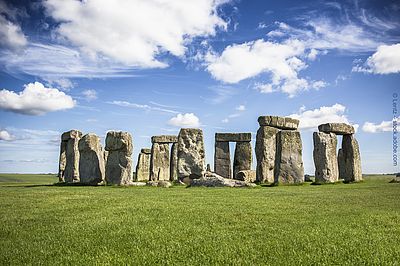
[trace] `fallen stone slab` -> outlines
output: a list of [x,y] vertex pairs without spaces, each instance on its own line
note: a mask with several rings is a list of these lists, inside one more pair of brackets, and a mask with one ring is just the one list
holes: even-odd
[[286,129],[293,130],[297,129],[299,124],[299,120],[288,117],[270,116],[261,116],[258,118],[258,122],[260,126],[269,126],[274,127],[280,129]]
[[322,124],[318,126],[319,131],[322,132],[329,133],[333,133],[339,135],[347,135],[354,134],[355,131],[353,126],[343,123],[325,123],[327,124]]
[[167,188],[172,186],[172,183],[168,181],[162,180],[158,181],[150,181],[146,183],[147,186],[160,187]]
[[256,181],[256,171],[254,170],[242,170],[237,173],[234,179],[251,183]]
[[146,186],[146,182],[131,182],[126,185],[128,186],[133,186],[137,187]]
[[251,133],[215,133],[215,141],[224,142],[250,142],[251,140]]
[[199,178],[200,179],[192,179],[191,178],[189,187],[256,187],[257,185],[253,183],[249,183],[244,181],[237,180],[224,178],[214,173],[213,174]]
[[153,136],[151,139],[152,143],[174,143],[178,142],[178,137],[174,135],[161,135],[157,136]]

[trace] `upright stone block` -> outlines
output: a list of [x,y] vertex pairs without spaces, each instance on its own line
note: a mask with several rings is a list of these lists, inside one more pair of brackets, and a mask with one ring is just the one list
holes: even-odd
[[338,155],[337,157],[338,161],[338,165],[339,179],[344,179],[345,175],[344,170],[345,166],[344,162],[344,158],[342,149],[340,148],[338,151]]
[[151,151],[150,174],[150,179],[154,181],[163,180],[168,181],[170,178],[170,161],[169,144],[167,143],[159,143],[155,142],[157,143],[153,143]]
[[136,169],[135,181],[149,181],[150,177],[150,166],[151,154],[150,149],[142,149],[138,156],[138,159]]
[[232,169],[231,164],[230,153],[229,142],[223,141],[215,141],[214,163],[214,169],[215,173],[225,178],[232,178]]
[[203,137],[203,133],[201,129],[187,128],[182,128],[179,133],[178,140],[178,178],[181,180],[186,177],[194,178],[198,178],[202,176],[205,170],[205,154]]
[[62,134],[61,139],[62,141],[60,154],[59,173],[59,179],[67,183],[79,182],[79,151],[78,146],[79,140],[82,136],[81,132],[77,130],[72,130]]
[[332,183],[337,182],[339,177],[338,166],[338,162],[336,154],[337,140],[337,136],[333,133],[315,132],[313,134],[313,141],[314,145],[313,156],[315,168],[315,183]]
[[170,171],[170,181],[174,181],[178,180],[178,145],[177,143],[173,143],[171,147],[171,152]]
[[97,135],[93,134],[86,134],[80,139],[78,144],[80,156],[79,161],[79,171],[80,183],[85,184],[91,185],[95,185],[103,182],[105,178],[105,172],[104,155],[102,147],[100,143],[100,139]]
[[106,180],[107,184],[112,184],[123,185],[128,184],[132,182],[132,161],[131,157],[133,152],[132,136],[127,132],[108,131],[106,138],[106,146],[105,148],[108,152],[106,167]]
[[252,158],[252,152],[251,143],[249,142],[237,142],[236,144],[234,156],[233,175],[235,178],[239,171],[246,170],[251,170]]
[[345,182],[357,182],[362,181],[362,177],[361,162],[358,142],[353,135],[344,135],[342,141],[343,163],[343,169],[342,169],[344,177]]
[[256,169],[256,178],[257,182],[266,183],[274,183],[275,154],[276,156],[276,136],[279,130],[275,128],[267,126],[262,126],[257,130],[256,145],[255,149],[256,151],[257,166]]
[[304,170],[302,156],[302,145],[300,133],[299,131],[289,130],[281,130],[277,135],[277,146],[275,167],[274,178],[275,183],[283,184],[287,184],[304,183]]

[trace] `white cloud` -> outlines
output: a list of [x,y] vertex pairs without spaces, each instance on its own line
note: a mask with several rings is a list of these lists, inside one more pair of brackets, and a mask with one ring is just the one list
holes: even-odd
[[373,55],[369,57],[363,66],[358,65],[353,67],[352,71],[357,72],[362,72],[378,74],[383,74],[400,73],[400,43],[390,45],[382,45],[378,47],[376,51]]
[[200,127],[200,121],[198,117],[195,114],[191,113],[187,113],[183,114],[179,113],[178,115],[172,118],[168,121],[168,124],[177,127],[181,127],[185,128],[190,127]]
[[[290,115],[288,116],[300,120],[299,128],[305,130],[317,130],[318,125],[326,123],[334,122],[351,124],[348,118],[345,114],[346,107],[337,103],[331,106],[323,106],[319,108],[312,110],[306,110],[304,106],[300,109],[298,113]],[[356,130],[358,128],[358,124],[352,124]]]
[[8,132],[9,131],[4,130],[0,130],[0,140],[8,141],[12,141],[16,138]]
[[223,123],[228,123],[229,121],[229,119],[228,118],[224,118],[224,119],[220,121]]
[[[362,130],[365,132],[372,133],[387,132],[391,132],[393,129],[393,122],[395,121],[383,121],[379,124],[377,124],[369,122],[365,122],[363,126],[362,125]],[[400,119],[397,121],[395,122],[400,123]]]
[[91,89],[86,89],[88,90],[84,90],[82,93],[87,101],[89,101],[97,99],[97,92],[95,90]]
[[271,93],[275,91],[272,85],[270,84],[256,83],[254,87],[255,87],[255,89],[259,90],[260,93],[265,93],[263,94]]
[[24,90],[18,93],[4,89],[0,91],[0,109],[22,114],[33,115],[41,115],[49,112],[73,108],[75,106],[75,102],[71,96],[67,95],[63,92],[53,88],[47,88],[39,82],[24,84]]
[[125,101],[113,101],[107,103],[123,107],[133,108],[142,109],[148,111],[156,111],[168,113],[178,114],[179,112],[172,110],[164,108],[161,108],[157,106],[152,106],[145,104],[141,104],[133,103]]
[[60,23],[56,33],[95,58],[105,56],[123,64],[143,68],[153,68],[166,67],[167,63],[160,60],[159,56],[165,53],[169,53],[175,56],[183,57],[186,51],[186,47],[194,37],[214,36],[217,28],[226,30],[227,24],[217,13],[217,8],[226,1],[220,0],[199,0],[195,1],[137,0],[127,1],[123,0],[109,1],[100,0],[80,1],[49,0],[43,3],[49,15]]
[[20,26],[8,20],[2,15],[0,15],[0,47],[4,47],[13,51],[18,50],[22,48],[27,44],[27,40],[25,36],[22,31]]
[[48,86],[56,86],[62,89],[67,91],[72,88],[74,87],[74,83],[69,79],[65,78],[45,78],[44,76],[43,80],[48,83]]
[[[297,40],[288,40],[282,43],[276,43],[260,39],[255,41],[241,44],[228,45],[220,55],[216,54],[210,53],[205,58],[208,64],[207,69],[215,79],[228,83],[237,83],[243,80],[257,76],[263,73],[271,75],[271,84],[258,85],[257,88],[261,91],[266,92],[270,92],[274,90],[280,90],[286,93],[291,97],[303,90],[307,90],[310,88],[315,88],[314,81],[309,81],[303,78],[298,78],[298,72],[308,67],[300,58],[305,56],[305,48],[304,43]],[[320,82],[319,85],[324,84]]]
[[236,110],[239,111],[245,111],[246,109],[245,105],[240,105],[236,107]]

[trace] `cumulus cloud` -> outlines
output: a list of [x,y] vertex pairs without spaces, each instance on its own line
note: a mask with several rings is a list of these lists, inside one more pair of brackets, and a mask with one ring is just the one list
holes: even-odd
[[353,67],[352,72],[362,72],[378,74],[383,74],[400,73],[400,43],[391,45],[383,45],[379,46],[374,54],[368,58],[364,65],[358,65]]
[[46,88],[41,82],[36,82],[24,85],[24,90],[18,93],[4,89],[0,90],[0,109],[17,113],[29,115],[41,115],[49,112],[73,108],[75,106],[75,102],[72,97],[57,89],[51,88]]
[[86,89],[88,90],[84,90],[82,93],[86,100],[89,101],[97,99],[97,92],[95,90],[91,89]]
[[70,1],[58,0],[50,0],[43,2],[48,14],[61,23],[56,31],[59,36],[63,37],[83,51],[95,57],[105,56],[126,65],[142,68],[154,68],[167,67],[166,63],[157,58],[164,53],[169,53],[175,56],[182,57],[186,51],[186,46],[194,37],[214,36],[217,29],[226,29],[227,23],[218,15],[217,8],[227,1],[219,0],[175,1],[155,0],[151,1],[143,0],[123,1],[125,0],[109,1],[98,0],[82,1],[74,0]]
[[20,26],[8,20],[5,16],[1,15],[0,16],[0,47],[3,47],[14,51],[17,50],[21,49],[22,47],[26,46],[27,42],[27,40],[25,36],[22,31]]
[[16,138],[6,130],[0,130],[0,140],[8,141],[12,141]]
[[[260,39],[255,41],[241,44],[235,44],[227,46],[221,54],[209,53],[205,58],[208,64],[207,69],[215,79],[228,83],[237,83],[243,80],[257,76],[263,73],[271,75],[271,83],[255,86],[262,89],[260,91],[270,92],[274,90],[280,90],[286,93],[291,97],[300,91],[314,88],[313,81],[298,77],[298,72],[306,68],[306,63],[301,59],[305,54],[306,47],[303,42],[291,39],[281,43],[271,42]],[[319,85],[325,84],[319,81]]]
[[365,122],[363,126],[362,125],[362,129],[364,132],[371,133],[390,132],[393,130],[393,123],[400,123],[400,119],[396,120],[398,121],[383,121],[379,124],[377,124],[370,122]]
[[358,125],[350,123],[349,119],[345,114],[346,107],[343,105],[337,103],[331,106],[323,106],[319,108],[311,110],[306,110],[304,106],[300,109],[298,113],[290,115],[288,116],[300,120],[299,128],[305,130],[317,130],[318,125],[326,123],[334,122],[352,124],[357,131]]
[[180,113],[176,116],[172,118],[168,121],[168,123],[169,125],[177,127],[189,128],[194,127],[200,127],[201,124],[199,118],[193,113],[188,113],[182,114]]

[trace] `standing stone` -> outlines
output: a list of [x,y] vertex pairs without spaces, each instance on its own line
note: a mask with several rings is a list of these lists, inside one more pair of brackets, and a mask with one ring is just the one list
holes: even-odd
[[[63,176],[63,180],[67,183],[79,182],[79,155],[78,144],[79,140],[82,136],[81,132],[77,130],[72,130],[62,134],[62,142],[65,142],[65,168],[63,174],[60,176]],[[60,158],[64,158],[64,155],[61,155]]]
[[256,174],[256,178],[257,182],[266,183],[273,183],[274,181],[275,156],[276,152],[276,136],[279,131],[278,129],[268,126],[260,126],[257,132],[256,143],[256,148],[255,146],[257,163]]
[[181,128],[178,138],[178,177],[181,181],[186,177],[195,178],[199,178],[202,176],[205,169],[205,154],[203,138],[203,133],[201,129],[187,128]]
[[214,169],[215,173],[225,178],[232,178],[232,172],[230,155],[229,142],[223,141],[215,141],[214,163]]
[[236,144],[234,156],[233,175],[235,177],[239,171],[246,170],[251,170],[252,158],[252,152],[251,143],[249,142],[237,142]]
[[79,141],[79,151],[80,155],[79,162],[79,171],[80,183],[84,184],[95,185],[100,183],[104,181],[105,173],[104,155],[102,147],[100,143],[100,139],[97,135],[93,134],[85,134]]
[[170,181],[174,181],[178,180],[178,145],[177,143],[173,143],[171,147],[171,153],[170,172]]
[[157,142],[152,144],[151,154],[150,167],[150,179],[154,181],[163,180],[169,181],[170,177],[170,163],[169,144],[167,143],[157,143]]
[[302,145],[300,133],[299,131],[291,130],[283,130],[278,133],[277,138],[277,144],[276,157],[275,170],[274,183],[285,184],[304,183],[304,172],[302,156]]
[[59,180],[59,182],[65,182],[64,175],[66,164],[66,150],[67,142],[65,141],[61,141],[60,146],[59,166],[58,176]]
[[358,142],[353,135],[344,135],[342,141],[343,163],[343,173],[345,182],[355,182],[362,181],[362,177],[361,162]]
[[131,158],[133,150],[133,146],[132,139],[131,135],[127,132],[108,131],[106,138],[106,145],[105,149],[109,152],[108,153],[106,168],[106,180],[107,184],[111,184],[124,185],[132,183],[132,160]]
[[141,151],[138,156],[138,160],[137,164],[136,169],[135,181],[149,181],[150,175],[150,165],[151,153],[150,149],[141,149]]
[[336,154],[337,140],[337,136],[333,133],[315,132],[313,134],[313,141],[314,145],[313,156],[315,168],[315,183],[332,183],[337,182],[339,177],[338,168],[338,162]]
[[344,179],[345,175],[344,170],[345,167],[344,162],[343,152],[341,148],[338,151],[338,157],[337,155],[338,161],[338,165],[339,179]]

